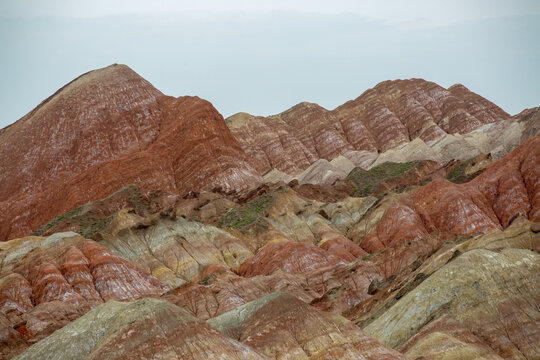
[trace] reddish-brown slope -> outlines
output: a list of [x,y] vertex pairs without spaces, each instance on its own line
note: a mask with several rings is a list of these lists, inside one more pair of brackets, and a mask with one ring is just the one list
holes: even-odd
[[412,196],[391,206],[374,231],[361,242],[361,247],[370,252],[379,250],[393,243],[420,237],[434,231],[442,231],[461,234],[485,233],[507,227],[516,217],[522,216],[534,221],[540,221],[540,137],[533,137],[502,159],[492,164],[480,175],[468,183],[455,184],[443,179],[438,179],[421,188]]
[[4,315],[9,327],[16,329],[31,343],[38,341],[70,322],[81,316],[91,308],[109,300],[131,300],[149,296],[159,296],[171,288],[142,269],[115,255],[107,249],[93,241],[85,239],[74,233],[57,233],[47,238],[31,237],[17,239],[0,244],[0,313]]
[[209,102],[193,97],[172,98],[163,95],[125,65],[114,65],[83,75],[64,87],[22,119],[0,132],[0,205],[5,210],[0,216],[0,240],[5,240],[30,233],[52,218],[86,202],[102,198],[128,184],[178,193],[207,188],[221,187],[225,190],[246,189],[256,185],[260,179],[256,171],[246,162],[244,153],[228,129],[222,117]]
[[309,243],[289,242],[288,241],[269,244],[256,255],[242,264],[238,272],[242,276],[268,275],[278,269],[291,273],[298,273],[336,264],[341,259]]
[[385,81],[366,91],[361,96],[342,105],[334,110],[329,111],[315,104],[301,103],[280,114],[266,118],[252,116],[248,114],[237,114],[227,119],[230,128],[246,152],[252,154],[250,158],[252,165],[262,172],[275,168],[290,174],[299,172],[318,159],[330,160],[341,154],[353,161],[362,160],[362,154],[355,151],[381,152],[404,144],[416,138],[427,142],[452,133],[467,133],[483,125],[511,118],[508,114],[492,103],[467,89],[462,85],[455,85],[446,89],[434,83],[419,79]]

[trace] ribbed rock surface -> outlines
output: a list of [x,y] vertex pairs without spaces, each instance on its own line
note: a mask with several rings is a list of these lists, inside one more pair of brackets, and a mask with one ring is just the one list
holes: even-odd
[[213,265],[236,269],[254,254],[241,240],[220,229],[194,221],[188,221],[182,218],[172,219],[165,217],[156,219],[151,226],[148,220],[132,214],[120,214],[116,219],[116,233],[103,235],[99,243],[109,249],[115,254],[145,269],[174,288],[186,283],[200,280],[206,267]]
[[498,252],[479,249],[466,252],[433,274],[412,291],[407,294],[373,322],[364,329],[389,346],[396,348],[402,346],[432,319],[445,314],[449,315],[465,329],[478,337],[501,357],[515,359],[537,359],[540,352],[540,314],[538,307],[540,300],[540,255],[529,250],[507,249]]
[[187,310],[195,316],[201,319],[208,319],[214,317],[271,293],[278,291],[286,292],[308,303],[319,295],[313,283],[311,289],[305,278],[299,274],[290,274],[280,271],[267,276],[241,277],[229,271],[215,270],[200,282],[187,284],[164,294],[163,298]]
[[499,360],[503,359],[495,351],[485,344],[476,336],[462,326],[450,316],[445,315],[423,327],[421,331],[412,338],[401,350],[407,357],[415,359],[420,358],[428,360],[451,359],[469,360],[480,359]]
[[66,85],[16,123],[0,131],[0,205],[4,210],[0,216],[0,241],[29,234],[52,218],[86,202],[105,197],[125,185],[132,184],[150,189],[181,193],[196,189],[217,187],[240,190],[255,186],[260,179],[256,171],[246,162],[244,153],[228,129],[222,117],[211,104],[196,97],[173,98],[164,95],[126,66],[114,65],[82,75]]
[[424,143],[432,142],[440,139],[449,134],[466,134],[484,125],[502,121],[511,117],[507,113],[489,101],[470,91],[462,85],[454,85],[447,90],[434,83],[418,79],[386,81],[368,90],[356,99],[350,101],[331,111],[310,103],[301,103],[280,114],[265,118],[252,116],[245,113],[234,115],[227,119],[227,123],[245,151],[249,154],[251,163],[262,173],[274,168],[288,174],[297,174],[319,159],[331,160],[342,154],[357,165],[365,164],[367,154],[372,153],[371,162],[377,152],[381,152],[404,145],[417,138]]
[[[341,313],[373,296],[368,292],[373,283],[382,283],[418,262],[422,262],[444,242],[454,239],[450,236],[431,236],[413,242],[409,245],[401,243],[392,248],[363,260],[350,255],[354,259],[350,262],[341,261],[333,265],[323,267],[314,264],[313,269],[302,272],[291,273],[278,268],[268,275],[258,275],[251,277],[243,277],[223,269],[216,269],[201,281],[182,286],[163,295],[164,298],[188,310],[198,317],[206,319],[215,316],[275,291],[286,292],[322,310]],[[287,266],[295,268],[294,257],[285,257],[292,262]]]
[[257,255],[243,263],[238,271],[240,275],[244,276],[265,275],[270,274],[278,269],[291,273],[305,272],[311,270],[321,267],[327,267],[340,262],[339,258],[311,244],[285,241],[266,245]]
[[204,359],[266,359],[247,346],[226,337],[205,323],[193,317],[185,310],[170,303],[154,299],[145,299],[135,302],[122,303],[110,301],[92,310],[82,317],[33,346],[15,359],[28,359],[58,360],[65,359],[98,359],[102,360],[111,359]]
[[290,295],[282,293],[274,293],[209,320],[208,323],[227,335],[236,339],[270,358],[285,359],[406,359],[403,355],[384,346],[339,315],[322,312],[297,299]]
[[117,256],[93,241],[85,239],[74,233],[59,233],[46,238],[38,237],[21,238],[0,244],[0,311],[11,324],[12,328],[20,328],[20,332],[32,343],[43,338],[82,315],[91,308],[109,299],[128,300],[149,296],[159,296],[170,288],[142,269],[137,267]]
[[518,216],[524,216],[535,222],[540,219],[540,137],[534,137],[527,141],[507,156],[489,166],[482,174],[465,184],[455,184],[443,179],[438,179],[421,188],[413,195],[395,203],[388,209],[377,226],[360,244],[366,250],[370,252],[379,250],[393,243],[421,237],[433,231],[444,231],[459,234],[472,234],[499,230],[506,227]]

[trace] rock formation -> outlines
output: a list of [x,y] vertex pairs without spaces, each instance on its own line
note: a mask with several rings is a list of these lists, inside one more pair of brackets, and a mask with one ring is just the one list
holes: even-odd
[[[537,309],[540,259],[539,255],[527,250],[510,249],[499,252],[484,250],[472,250],[462,255],[446,266],[437,271],[410,293],[406,295],[379,318],[364,329],[391,347],[398,348],[402,346],[435,317],[445,314],[458,321],[465,329],[479,337],[503,358],[535,358],[540,351],[540,330],[538,326],[540,319],[540,313]],[[426,349],[442,346],[441,342],[451,340],[443,338],[443,341],[424,345]],[[430,341],[424,336],[424,341]]]
[[208,359],[215,358],[240,360],[245,359],[266,359],[247,346],[222,335],[205,323],[193,317],[184,310],[170,303],[154,299],[145,299],[134,302],[123,303],[110,301],[92,310],[82,317],[30,348],[15,359],[101,359],[147,359],[151,358],[174,359]]
[[304,102],[276,116],[264,118],[242,113],[225,120],[207,101],[192,97],[171,98],[162,94],[126,66],[116,65],[82,75],[56,93],[19,121],[0,132],[0,240],[12,239],[0,244],[0,359],[328,359],[538,359],[540,354],[540,132],[538,107],[512,116],[459,84],[446,89],[421,79],[386,81],[332,111]]
[[120,258],[93,241],[85,239],[74,233],[58,233],[46,238],[38,237],[21,238],[0,244],[0,310],[3,317],[2,331],[18,330],[25,338],[24,345],[38,341],[81,316],[91,308],[109,300],[129,300],[149,296],[158,296],[167,291],[169,287],[143,270]]
[[237,308],[216,318],[210,319],[208,323],[230,337],[235,338],[270,358],[281,359],[390,359],[406,359],[403,355],[384,346],[376,340],[365,334],[361,330],[339,315],[321,312],[290,295],[282,293],[274,293],[260,299]]
[[[332,160],[341,154],[357,165],[367,167],[377,158],[377,154],[406,145],[416,139],[428,150],[433,143],[444,139],[447,134],[463,135],[485,125],[503,122],[511,117],[497,106],[461,85],[455,85],[446,90],[434,83],[419,79],[384,81],[356,98],[329,112],[316,104],[302,103],[282,113],[265,118],[242,113],[234,115],[226,120],[232,132],[248,155],[253,166],[262,173],[274,168],[290,175],[299,174],[319,159]],[[427,153],[416,159],[409,156],[407,161],[440,158],[440,151],[433,150],[431,158]],[[473,150],[478,151],[474,146],[462,140]],[[469,153],[465,158],[471,157],[479,153]],[[487,152],[483,149],[478,152]]]
[[369,252],[375,251],[395,242],[421,237],[433,231],[444,231],[460,234],[471,234],[499,230],[509,225],[518,216],[528,217],[532,221],[540,221],[540,185],[538,181],[540,174],[540,136],[528,140],[506,157],[492,164],[480,175],[468,183],[462,184],[455,184],[441,178],[421,188],[415,193],[401,201],[395,202],[390,206],[376,228],[370,235],[363,239],[360,245]]
[[126,66],[114,65],[84,74],[62,88],[21,119],[0,132],[0,206],[7,211],[0,213],[0,241],[29,234],[56,216],[87,202],[105,197],[125,185],[134,184],[148,189],[182,193],[198,189],[220,187],[225,190],[240,190],[256,186],[260,178],[256,171],[246,162],[244,153],[225,125],[222,117],[211,104],[196,97],[173,98],[164,95]]

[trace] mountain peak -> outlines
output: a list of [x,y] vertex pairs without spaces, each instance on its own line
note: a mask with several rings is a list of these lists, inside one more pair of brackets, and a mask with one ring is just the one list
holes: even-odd
[[[201,188],[218,186],[226,190],[241,189],[256,185],[261,178],[244,160],[244,154],[219,114],[211,104],[196,97],[167,97],[126,65],[113,64],[81,75],[61,88],[23,118],[0,133],[0,148],[2,152],[0,159],[0,202],[6,202],[11,211],[0,215],[0,223],[11,222],[11,227],[0,228],[0,238],[18,236],[35,230],[45,222],[59,214],[89,201],[101,198],[128,184],[145,185],[174,193]],[[184,169],[198,163],[196,173]],[[178,156],[186,156],[190,161],[177,162]],[[38,202],[42,205],[49,203],[48,209],[36,208]],[[157,174],[165,167],[168,174]],[[66,191],[58,191],[58,186],[64,186]]]
[[232,115],[225,119],[227,125],[231,128],[242,126],[247,124],[250,120],[254,118],[255,116],[250,114],[246,112],[239,112],[237,113]]

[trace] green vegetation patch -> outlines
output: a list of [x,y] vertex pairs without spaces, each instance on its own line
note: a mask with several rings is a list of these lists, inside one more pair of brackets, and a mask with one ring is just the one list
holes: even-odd
[[143,213],[150,210],[150,203],[144,199],[144,198],[141,193],[139,188],[133,185],[127,185],[122,191],[126,194],[133,206],[137,208],[137,210],[141,211],[141,209]]
[[80,219],[79,229],[77,232],[81,235],[86,238],[91,238],[101,231],[105,229],[109,225],[112,220],[113,215],[102,218],[96,218],[91,216]]
[[84,207],[80,206],[74,209],[73,209],[68,212],[61,215],[60,215],[41,227],[32,234],[35,236],[40,236],[48,230],[64,220],[70,219],[80,214],[83,208]]
[[391,180],[408,171],[414,167],[419,161],[413,161],[411,162],[401,163],[387,162],[377,166],[367,171],[360,168],[353,169],[346,179],[350,180],[356,187],[354,196],[364,197],[372,194],[376,185],[379,183]]
[[362,260],[368,260],[384,251],[385,250],[380,250],[375,252],[374,252],[362,257]]
[[234,228],[239,229],[251,224],[258,220],[262,219],[267,210],[269,209],[272,204],[273,195],[269,193],[267,193],[256,198],[250,201],[239,208],[235,208],[230,210],[224,215],[219,223],[219,227],[224,228]]
[[468,182],[483,172],[483,170],[480,170],[474,173],[470,174],[466,174],[465,171],[468,166],[475,159],[471,159],[464,161],[457,166],[453,168],[447,176],[447,179],[453,183],[460,184]]

